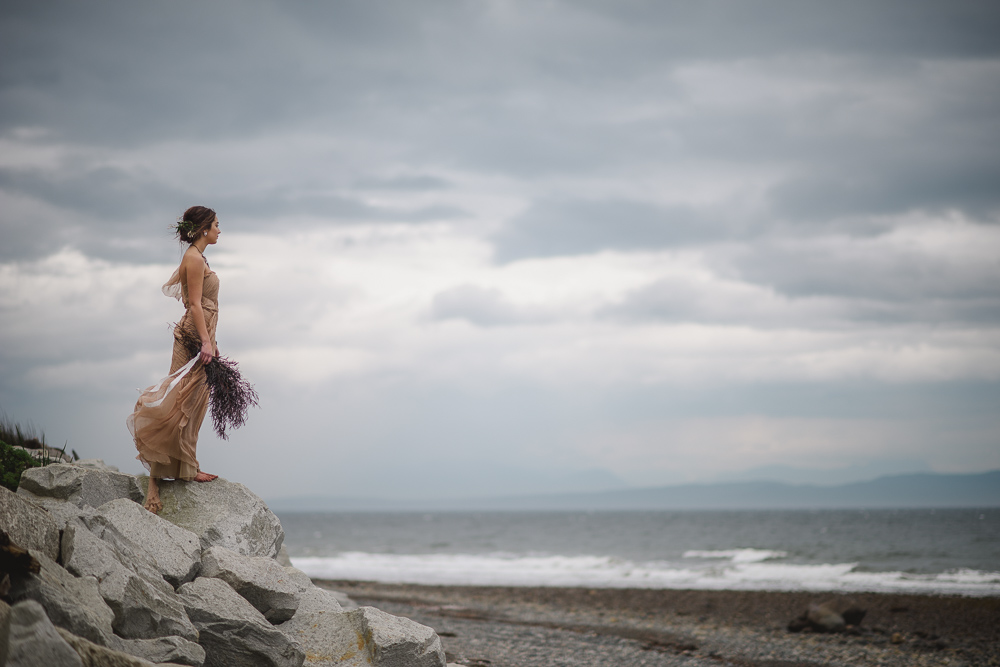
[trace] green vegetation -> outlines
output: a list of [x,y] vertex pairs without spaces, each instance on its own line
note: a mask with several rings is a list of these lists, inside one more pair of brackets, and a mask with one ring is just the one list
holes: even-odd
[[41,462],[35,460],[27,451],[15,448],[5,442],[0,441],[0,484],[10,490],[16,492],[22,473],[28,468],[41,466]]
[[[37,434],[31,425],[25,428],[11,421],[6,414],[0,413],[0,485],[16,492],[22,474],[27,468],[44,466],[59,460],[52,452],[65,453],[65,446],[60,450],[49,447],[45,442],[44,433]],[[74,460],[79,459],[75,451],[72,452]],[[38,450],[37,455],[25,450]]]

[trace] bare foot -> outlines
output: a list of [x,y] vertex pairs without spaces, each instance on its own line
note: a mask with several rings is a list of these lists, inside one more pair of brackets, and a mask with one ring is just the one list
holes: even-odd
[[146,502],[145,500],[144,508],[154,514],[158,514],[163,509],[163,505],[159,497],[147,497]]
[[158,479],[151,476],[148,481],[147,496],[143,507],[154,514],[158,514],[164,508],[159,495],[159,483]]
[[199,471],[193,481],[200,482],[208,482],[217,479],[219,475],[210,474]]

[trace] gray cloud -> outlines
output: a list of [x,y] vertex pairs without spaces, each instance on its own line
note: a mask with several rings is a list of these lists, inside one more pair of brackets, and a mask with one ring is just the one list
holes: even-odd
[[779,293],[792,297],[825,296],[871,299],[889,302],[926,302],[932,300],[999,298],[994,285],[1000,284],[1000,265],[994,259],[982,254],[935,254],[933,250],[886,246],[867,247],[856,244],[838,245],[813,243],[809,245],[759,245],[743,251],[733,260],[732,271],[743,280],[773,288]]
[[551,319],[551,315],[537,308],[514,304],[500,290],[471,285],[463,285],[437,293],[432,299],[430,317],[434,320],[446,320],[453,319],[464,320],[476,325],[486,327],[536,323]]
[[[167,227],[186,206],[199,202],[219,209],[226,231],[274,230],[281,217],[296,226],[413,224],[409,233],[372,234],[392,241],[342,258],[358,268],[337,285],[370,307],[347,308],[313,281],[326,258],[297,264],[268,297],[227,286],[226,317],[243,317],[240,330],[225,335],[264,360],[276,344],[288,355],[333,338],[332,368],[346,377],[333,393],[305,386],[283,356],[263,390],[288,397],[244,434],[261,452],[287,436],[313,447],[315,486],[327,483],[329,421],[314,419],[334,406],[337,438],[387,459],[467,454],[470,441],[507,456],[507,443],[582,442],[603,429],[616,446],[663,415],[723,417],[752,413],[874,418],[912,424],[928,415],[950,442],[969,442],[962,467],[995,462],[993,366],[975,357],[986,343],[936,342],[927,331],[970,332],[969,339],[988,340],[999,319],[996,259],[982,260],[985,235],[968,234],[944,248],[906,232],[912,218],[942,232],[953,218],[982,231],[999,219],[1000,5],[980,1],[795,2],[782,0],[480,2],[473,0],[306,3],[84,3],[59,1],[6,3],[0,15],[0,260],[6,273],[0,403],[84,445],[127,464],[121,415],[134,399],[132,360],[170,350],[164,322],[149,322],[144,300],[163,278],[145,276],[134,264],[177,260]],[[492,366],[502,339],[540,368],[560,356],[562,340],[538,342],[549,328],[520,332],[515,324],[556,322],[585,350],[626,350],[662,322],[838,330],[830,373],[854,373],[850,346],[914,341],[935,357],[848,384],[808,379],[774,390],[719,380],[694,401],[692,387],[662,388],[656,371],[624,389],[591,378],[540,401],[544,383],[531,375],[506,392],[496,389],[522,368]],[[564,269],[562,262],[512,264],[516,259],[572,256],[582,272],[610,270],[617,285],[644,283],[590,318],[566,318],[552,302],[527,303],[523,279]],[[37,281],[38,296],[18,288],[30,261],[65,247],[111,261],[78,266],[80,279],[149,280],[111,304],[101,284]],[[481,398],[447,378],[429,390],[427,376],[454,358],[452,343],[465,347],[460,365],[482,357]],[[650,268],[648,253],[626,278],[623,261],[582,258],[606,250],[641,253],[667,249],[702,268],[693,276],[678,267]],[[773,348],[756,355],[715,342],[743,370],[784,353]],[[552,374],[606,378],[589,352]],[[572,285],[581,312],[609,299],[604,286]],[[277,479],[248,458],[231,472],[265,485]],[[285,320],[290,335],[261,334],[260,312]],[[63,390],[51,379],[66,371],[96,381]],[[249,252],[238,259],[245,280],[263,263]],[[981,430],[968,438],[963,429],[973,400]],[[957,377],[987,377],[982,385],[948,383],[953,358]],[[475,327],[425,327],[427,319],[471,322]],[[42,261],[37,269],[56,277],[65,267]],[[495,263],[484,261],[483,243],[493,245]],[[665,436],[650,434],[650,451],[656,451]],[[432,295],[427,284],[459,286]],[[302,280],[286,298],[284,280]],[[391,360],[368,372],[366,359]],[[416,323],[412,303],[428,305]],[[444,330],[449,348],[433,348]],[[432,340],[405,347],[431,330]],[[891,387],[876,377],[904,378]]]
[[507,223],[494,237],[497,260],[508,261],[529,257],[587,254],[606,249],[633,250],[690,244],[723,238],[727,230],[718,222],[705,218],[696,210],[679,206],[659,206],[643,202],[622,200],[549,200],[535,203],[524,212]]

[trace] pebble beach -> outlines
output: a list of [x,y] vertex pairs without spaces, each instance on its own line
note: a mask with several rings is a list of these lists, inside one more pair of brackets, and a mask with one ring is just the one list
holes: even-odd
[[845,596],[835,593],[758,591],[727,591],[530,587],[433,586],[316,579],[315,584],[346,593],[360,605],[370,605],[432,627],[439,633],[450,664],[472,667],[531,667],[684,666],[801,667],[875,665],[898,666],[930,665],[969,666],[1000,665],[1000,598],[872,593],[852,593],[849,597],[868,613],[860,624],[845,633],[790,632],[786,626],[810,604]]

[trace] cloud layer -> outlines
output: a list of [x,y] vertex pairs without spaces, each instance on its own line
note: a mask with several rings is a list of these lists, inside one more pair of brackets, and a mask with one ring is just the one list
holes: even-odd
[[[14,3],[0,14],[0,407],[84,452],[129,467],[131,445],[121,424],[137,386],[162,376],[170,350],[166,324],[180,315],[157,291],[180,256],[167,227],[189,204],[207,204],[218,210],[224,235],[208,255],[222,279],[221,344],[257,382],[265,407],[236,438],[252,455],[234,457],[206,442],[202,461],[276,495],[302,492],[443,494],[483,467],[511,472],[494,487],[600,469],[634,484],[706,478],[769,466],[869,469],[874,462],[917,461],[937,470],[982,470],[1000,466],[1000,422],[986,407],[1000,395],[1000,188],[1000,96],[1000,11],[990,3],[596,2],[495,2],[175,5]],[[280,479],[250,464],[277,448],[314,463],[304,479]],[[378,461],[385,465],[384,481],[331,475]]]

